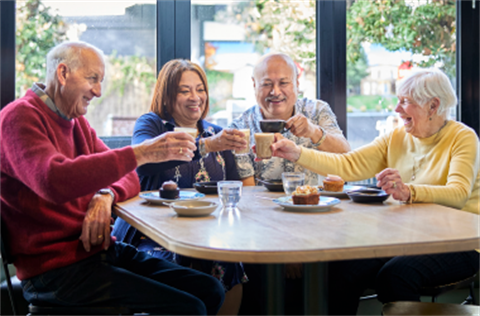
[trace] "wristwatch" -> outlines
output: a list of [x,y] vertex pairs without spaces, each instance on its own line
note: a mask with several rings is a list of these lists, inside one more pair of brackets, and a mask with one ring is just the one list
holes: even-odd
[[317,143],[314,143],[312,142],[313,147],[316,148],[318,147],[325,141],[327,132],[326,132],[324,128],[320,126],[317,127],[322,131],[322,136]]
[[205,142],[206,142],[205,138],[200,138],[199,141],[199,152],[202,158],[204,158],[208,157],[209,153],[206,152],[206,146]]
[[105,195],[109,194],[112,198],[112,202],[115,201],[115,195],[113,191],[109,188],[104,188],[100,189],[97,193],[98,194]]

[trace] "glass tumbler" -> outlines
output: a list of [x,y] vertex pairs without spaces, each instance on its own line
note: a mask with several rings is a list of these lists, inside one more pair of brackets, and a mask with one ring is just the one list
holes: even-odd
[[242,189],[243,183],[240,181],[218,181],[217,187],[219,198],[224,208],[230,209],[234,209],[238,203],[241,197],[242,193]]
[[283,173],[282,174],[282,181],[284,190],[286,194],[286,195],[291,196],[298,186],[300,186],[304,185],[305,181],[305,174],[300,172],[285,172]]

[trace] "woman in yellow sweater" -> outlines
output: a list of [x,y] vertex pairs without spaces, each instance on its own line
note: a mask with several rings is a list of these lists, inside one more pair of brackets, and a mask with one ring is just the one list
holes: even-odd
[[[439,204],[479,214],[480,204],[479,142],[476,133],[470,128],[461,123],[447,119],[448,112],[457,102],[456,95],[446,75],[438,69],[423,69],[404,79],[397,88],[398,103],[395,110],[403,121],[404,125],[383,136],[378,137],[371,143],[346,154],[335,154],[316,151],[300,147],[278,134],[276,143],[271,146],[275,156],[287,159],[322,175],[337,174],[347,181],[356,181],[376,176],[377,186],[392,195],[394,199],[407,203],[427,202]],[[374,279],[379,300],[383,303],[394,301],[420,301],[419,289],[424,286],[433,286],[457,281],[473,275],[479,268],[479,253],[475,251],[468,252],[335,262],[330,265],[330,314],[352,315],[356,313],[359,297]]]

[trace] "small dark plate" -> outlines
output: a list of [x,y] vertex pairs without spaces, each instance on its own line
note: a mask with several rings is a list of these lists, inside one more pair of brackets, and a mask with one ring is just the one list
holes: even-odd
[[390,195],[385,192],[385,191],[378,189],[361,189],[363,190],[350,191],[346,192],[350,199],[355,202],[360,203],[379,203],[385,201]]
[[282,192],[284,191],[283,184],[282,180],[276,180],[272,179],[266,180],[257,179],[257,181],[266,187],[269,191],[276,192]]
[[193,185],[196,190],[202,193],[207,194],[218,194],[217,187],[217,182],[219,181],[212,181],[210,182],[206,182],[194,183]]

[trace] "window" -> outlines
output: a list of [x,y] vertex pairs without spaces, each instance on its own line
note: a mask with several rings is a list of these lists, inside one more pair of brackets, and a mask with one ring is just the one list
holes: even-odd
[[271,52],[283,52],[291,56],[297,64],[300,77],[300,94],[305,97],[316,98],[315,26],[315,1],[274,1],[258,3],[253,1],[211,1],[193,0],[191,14],[191,60],[201,65],[206,72],[209,85],[211,113],[208,119],[218,125],[226,126],[237,116],[250,107],[256,104],[251,76],[253,68],[257,61],[263,54]]
[[31,0],[27,1],[17,1],[16,15],[17,19],[16,90],[16,97],[23,96],[32,83],[45,81],[45,58],[47,51],[57,43],[66,40],[79,40],[87,42],[103,50],[106,57],[106,71],[101,98],[95,98],[89,106],[86,117],[99,136],[115,136],[132,135],[134,122],[142,114],[148,111],[152,93],[156,80],[156,54],[155,50],[156,26],[155,1],[115,1],[101,0],[93,2],[73,1]]
[[[394,110],[397,100],[395,90],[396,83],[414,69],[421,67],[437,67],[446,72],[455,87],[456,81],[456,8],[455,1],[395,1],[386,6],[384,1],[376,0],[351,0],[347,9],[347,82],[348,87],[347,108],[348,139],[353,149],[370,142],[376,137],[395,128],[399,121]],[[455,112],[451,116],[455,119]]]

